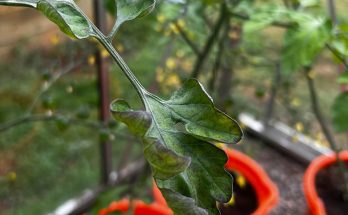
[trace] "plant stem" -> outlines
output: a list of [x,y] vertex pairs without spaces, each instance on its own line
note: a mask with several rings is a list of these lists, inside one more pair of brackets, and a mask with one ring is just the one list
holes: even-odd
[[326,44],[326,47],[330,50],[332,54],[336,56],[339,61],[344,65],[347,70],[348,70],[348,64],[347,60],[332,47],[328,44]]
[[173,23],[178,30],[179,34],[197,56],[201,55],[200,54],[200,52],[196,44],[190,39],[186,33],[175,20]]
[[[277,27],[286,28],[290,28],[296,26],[296,24],[291,22],[274,21],[270,24]],[[234,17],[238,18],[242,20],[250,20],[250,16],[248,15],[243,14],[234,12],[233,11],[229,11],[229,15],[230,15]]]
[[225,4],[226,3],[222,3],[220,8],[220,12],[218,20],[215,25],[211,34],[208,38],[203,49],[197,57],[197,58],[191,77],[194,78],[198,78],[199,75],[201,71],[201,69],[216,39],[217,38],[222,27],[225,19],[227,15],[227,8]]
[[221,67],[223,54],[225,50],[225,41],[227,37],[229,28],[228,22],[225,23],[227,23],[225,27],[224,31],[219,41],[218,42],[218,48],[215,59],[214,65],[212,71],[212,76],[209,82],[208,88],[212,94],[215,89],[216,80],[218,75],[218,72],[220,68]]
[[27,115],[33,114],[32,113],[39,99],[43,94],[49,90],[51,86],[63,76],[78,67],[82,64],[82,61],[78,61],[80,62],[74,62],[69,64],[65,67],[62,69],[48,81],[46,86],[41,88],[41,89],[38,93],[29,107],[27,111]]
[[281,78],[281,67],[280,62],[277,62],[275,66],[275,74],[273,79],[271,88],[270,97],[268,101],[264,118],[263,123],[267,126],[269,123],[273,115],[275,102],[277,92],[280,84]]
[[[64,117],[63,115],[57,115],[59,114],[52,115],[40,114],[37,114],[33,115],[27,115],[20,117],[16,119],[0,125],[0,132],[3,132],[13,127],[23,124],[32,122],[45,121],[53,121],[58,119]],[[91,121],[84,121],[76,119],[69,119],[69,122],[74,124],[85,125],[86,127],[97,128],[102,128],[102,125]]]
[[101,43],[124,73],[135,89],[141,99],[142,102],[145,107],[147,107],[147,103],[146,100],[145,95],[148,94],[147,90],[144,88],[137,78],[136,78],[131,70],[120,55],[104,35],[96,28],[94,28],[95,31],[97,35],[97,37],[96,37],[99,41]]
[[331,16],[331,20],[334,26],[336,26],[338,23],[337,17],[336,13],[335,2],[334,0],[327,0],[328,7],[330,18]]
[[313,79],[310,75],[311,67],[307,67],[306,69],[305,67],[305,74],[307,81],[309,89],[312,108],[314,113],[325,136],[330,145],[331,149],[335,152],[337,160],[337,162],[339,166],[339,170],[343,178],[344,182],[344,198],[347,202],[348,198],[348,172],[344,172],[344,163],[339,157],[339,153],[340,151],[335,140],[328,127],[321,112],[318,101],[317,94]]

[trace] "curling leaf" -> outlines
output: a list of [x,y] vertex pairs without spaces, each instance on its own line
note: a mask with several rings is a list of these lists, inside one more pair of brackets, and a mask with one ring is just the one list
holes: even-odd
[[116,34],[116,33],[119,28],[124,22],[129,21],[145,16],[150,13],[151,13],[155,6],[156,2],[156,0],[117,0],[116,3],[116,22],[111,32],[112,36]]
[[86,38],[93,35],[93,31],[90,22],[86,17],[80,10],[73,0],[26,0],[22,1],[18,0],[0,0],[0,5],[22,6],[26,6],[35,8],[41,12],[50,20],[56,24],[60,29],[64,33],[71,37],[81,39]]
[[18,6],[22,6],[31,7],[35,8],[37,4],[37,2],[40,0],[0,0],[0,5]]
[[135,133],[143,137],[145,156],[153,170],[155,179],[169,205],[176,214],[219,214],[216,205],[216,201],[223,202],[228,202],[232,193],[232,177],[224,170],[224,165],[227,161],[227,157],[223,151],[208,141],[215,141],[227,143],[235,143],[240,140],[242,133],[237,123],[232,119],[214,107],[212,100],[197,80],[188,80],[181,89],[175,92],[169,100],[165,101],[147,92],[145,101],[146,111],[134,111],[122,100],[117,100],[110,106],[115,118],[125,123]]

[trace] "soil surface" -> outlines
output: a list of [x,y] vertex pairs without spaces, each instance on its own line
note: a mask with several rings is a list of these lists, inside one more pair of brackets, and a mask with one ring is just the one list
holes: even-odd
[[[252,212],[256,210],[257,206],[257,197],[255,192],[253,188],[250,184],[246,183],[243,187],[239,186],[236,180],[234,180],[233,183],[233,189],[234,201],[232,205],[230,206],[226,204],[219,207],[220,209],[221,215],[250,215]],[[237,175],[232,172],[231,173],[234,179],[236,179]]]
[[297,162],[292,158],[281,152],[272,148],[258,139],[249,136],[245,136],[243,143],[232,147],[241,151],[252,157],[255,160],[262,166],[279,189],[280,197],[280,201],[276,207],[272,210],[271,215],[303,215],[307,214],[307,207],[303,192],[302,181],[303,175],[306,168],[303,164]]
[[[340,215],[344,215],[348,214],[348,203],[344,202],[343,194],[342,190],[344,182],[343,178],[338,171],[337,165],[331,166],[326,169],[320,171],[317,176],[316,181],[317,190],[318,194],[324,202],[327,214]],[[344,169],[348,170],[348,165],[346,165]]]

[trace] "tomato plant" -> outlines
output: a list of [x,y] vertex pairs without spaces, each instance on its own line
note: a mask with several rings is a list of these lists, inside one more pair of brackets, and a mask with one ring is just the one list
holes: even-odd
[[122,0],[116,1],[116,21],[109,35],[104,35],[89,19],[73,0],[0,0],[1,5],[22,6],[34,8],[40,12],[59,27],[62,32],[75,39],[82,39],[93,37],[103,45],[128,79],[144,105],[145,110],[132,110],[126,101],[117,98],[111,105],[111,109],[116,119],[125,123],[133,133],[142,137],[144,145],[144,155],[152,169],[154,179],[173,211],[178,214],[219,214],[215,201],[228,202],[232,194],[232,177],[224,170],[224,164],[228,161],[225,153],[211,142],[236,143],[242,138],[242,132],[235,121],[215,107],[213,101],[198,81],[193,79],[187,81],[182,88],[175,92],[169,100],[164,100],[146,90],[113,46],[112,42],[118,30],[124,23],[148,14],[153,10],[156,4],[156,0],[140,0],[132,1]]

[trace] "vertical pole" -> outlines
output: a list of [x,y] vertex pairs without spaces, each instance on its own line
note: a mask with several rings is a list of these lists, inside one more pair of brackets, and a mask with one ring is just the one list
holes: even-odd
[[336,26],[338,23],[336,12],[335,4],[335,0],[328,0],[327,2],[329,15],[331,19],[334,26]]
[[263,121],[264,125],[268,126],[270,121],[272,118],[274,114],[274,110],[276,95],[279,88],[280,83],[281,79],[281,66],[280,62],[277,62],[275,66],[275,74],[273,79],[272,84],[270,91],[270,97],[268,100],[265,115]]
[[[99,108],[99,115],[100,121],[107,125],[109,118],[109,89],[107,68],[105,60],[102,56],[101,51],[98,49],[95,54],[96,59],[97,71],[98,86]],[[111,143],[108,141],[101,141],[100,144],[101,173],[101,183],[106,185],[109,181],[109,175],[111,171],[112,167],[111,154]],[[106,23],[106,16],[102,0],[94,0],[94,11],[95,25],[99,28],[101,32],[105,33],[107,28]]]

